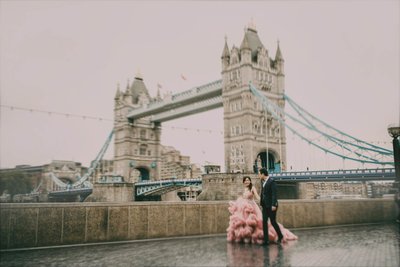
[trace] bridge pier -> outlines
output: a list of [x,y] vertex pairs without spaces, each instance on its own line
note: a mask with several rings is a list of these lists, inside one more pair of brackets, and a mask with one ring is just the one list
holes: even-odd
[[91,195],[86,198],[85,202],[131,202],[135,200],[134,187],[134,183],[118,182],[120,183],[97,183],[93,184],[93,191]]

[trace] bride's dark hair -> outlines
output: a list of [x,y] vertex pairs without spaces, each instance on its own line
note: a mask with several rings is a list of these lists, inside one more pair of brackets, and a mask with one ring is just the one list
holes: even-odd
[[250,183],[248,187],[251,192],[252,186],[251,178],[248,176],[244,176],[243,179],[243,184],[247,178],[248,180],[249,178]]

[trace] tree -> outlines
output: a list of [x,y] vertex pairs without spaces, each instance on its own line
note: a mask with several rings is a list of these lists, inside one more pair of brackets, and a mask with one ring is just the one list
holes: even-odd
[[29,193],[31,192],[33,188],[29,177],[23,172],[16,170],[14,171],[6,172],[2,172],[0,175],[0,194],[4,194],[4,191],[8,191],[6,192],[11,195],[11,197],[17,194],[24,194]]

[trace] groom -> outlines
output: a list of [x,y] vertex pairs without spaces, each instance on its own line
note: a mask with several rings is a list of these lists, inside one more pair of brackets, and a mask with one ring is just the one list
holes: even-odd
[[260,197],[260,204],[262,208],[264,240],[264,244],[269,244],[268,237],[269,237],[268,232],[268,218],[270,218],[271,223],[275,230],[278,236],[277,242],[281,243],[283,236],[279,227],[276,221],[276,217],[278,206],[276,183],[273,178],[269,177],[268,172],[266,168],[260,168],[258,175],[262,182],[262,185]]

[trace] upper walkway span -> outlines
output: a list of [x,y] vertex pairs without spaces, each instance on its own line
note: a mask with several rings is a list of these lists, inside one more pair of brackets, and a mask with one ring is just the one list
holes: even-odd
[[163,122],[209,110],[221,107],[223,106],[222,97],[222,80],[217,80],[207,84],[190,89],[170,96],[163,99],[163,101],[150,103],[149,105],[131,111],[127,116],[129,120],[133,121],[141,118],[150,116],[151,121],[156,122]]

